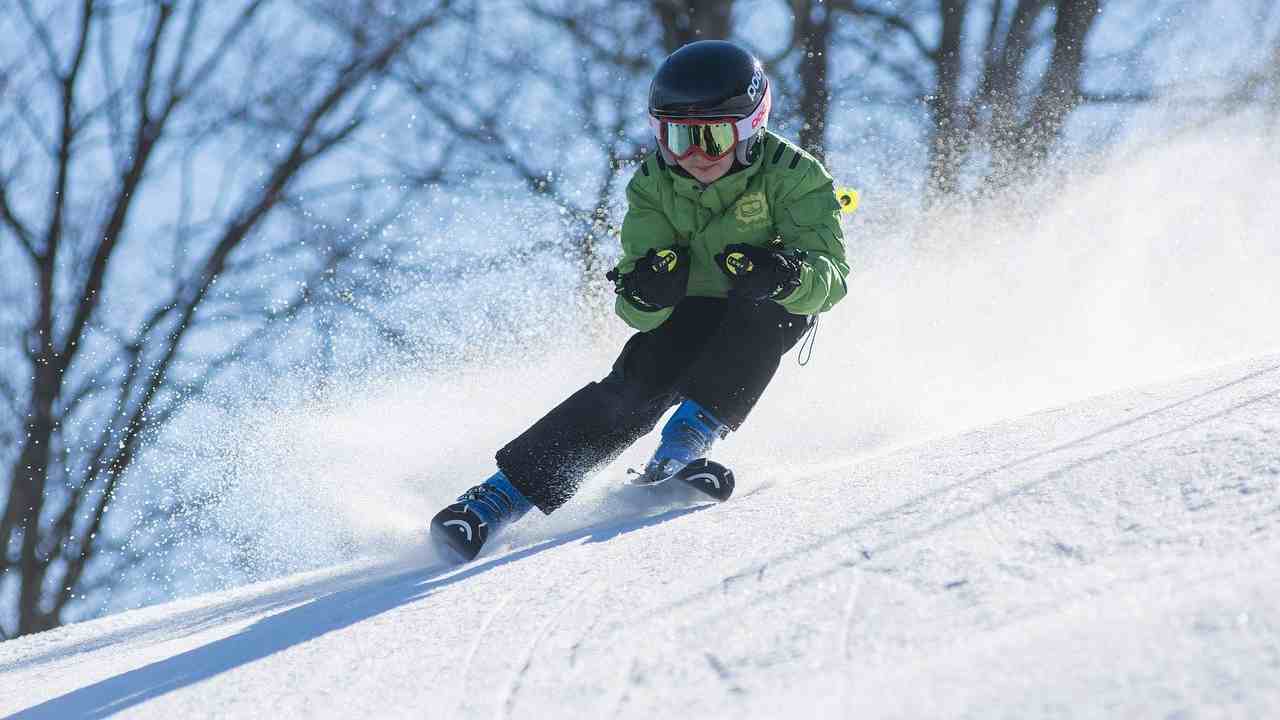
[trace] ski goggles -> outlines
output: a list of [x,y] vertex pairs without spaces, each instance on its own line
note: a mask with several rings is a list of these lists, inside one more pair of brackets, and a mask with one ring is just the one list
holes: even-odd
[[659,139],[670,153],[677,159],[684,159],[698,153],[712,160],[719,160],[732,152],[739,139],[735,121],[731,119],[721,120],[699,120],[659,121],[658,134]]
[[649,115],[650,126],[660,142],[673,157],[681,161],[697,153],[711,160],[718,160],[730,154],[741,139],[749,137],[758,129],[767,123],[771,105],[771,90],[766,86],[764,96],[750,115],[741,119],[726,118],[704,119],[665,119]]

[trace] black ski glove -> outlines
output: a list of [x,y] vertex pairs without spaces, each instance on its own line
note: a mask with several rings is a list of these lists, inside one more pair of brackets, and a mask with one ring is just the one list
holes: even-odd
[[784,299],[799,287],[803,264],[806,254],[800,250],[787,251],[780,246],[776,248],[761,247],[745,244],[730,244],[715,258],[718,265],[729,278],[731,285],[730,297],[756,301]]
[[615,291],[641,310],[654,311],[673,306],[683,299],[686,293],[689,270],[689,249],[681,246],[659,250],[651,248],[644,257],[638,260],[633,270],[622,276],[616,268],[606,273],[606,278],[615,283]]

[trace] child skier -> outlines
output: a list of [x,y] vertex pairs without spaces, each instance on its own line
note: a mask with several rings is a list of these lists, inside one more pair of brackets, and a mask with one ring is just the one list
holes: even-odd
[[815,158],[767,130],[772,90],[758,59],[738,46],[725,41],[698,41],[680,48],[661,64],[649,88],[649,119],[658,142],[626,187],[629,205],[621,232],[623,259],[607,276],[615,282],[617,314],[638,332],[629,339],[607,377],[583,387],[496,453],[497,473],[433,517],[430,533],[437,543],[465,561],[476,557],[488,536],[535,508],[550,514],[573,496],[585,474],[612,460],[650,430],[670,407],[677,406],[641,479],[645,482],[660,482],[707,455],[714,442],[740,427],[777,370],[782,355],[795,345],[819,313],[828,310],[845,295],[848,270],[832,178]]

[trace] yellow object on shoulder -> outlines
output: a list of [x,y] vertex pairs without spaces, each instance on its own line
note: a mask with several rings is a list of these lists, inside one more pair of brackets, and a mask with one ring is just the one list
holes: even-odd
[[846,214],[853,214],[858,208],[860,200],[860,195],[858,191],[854,189],[845,187],[840,187],[835,189],[836,196],[840,206],[841,213]]

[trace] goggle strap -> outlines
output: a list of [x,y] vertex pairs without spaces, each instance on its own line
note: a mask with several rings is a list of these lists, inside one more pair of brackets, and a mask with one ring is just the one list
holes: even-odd
[[764,97],[751,114],[735,123],[738,141],[742,142],[751,137],[762,127],[766,128],[771,108],[771,85],[766,84]]

